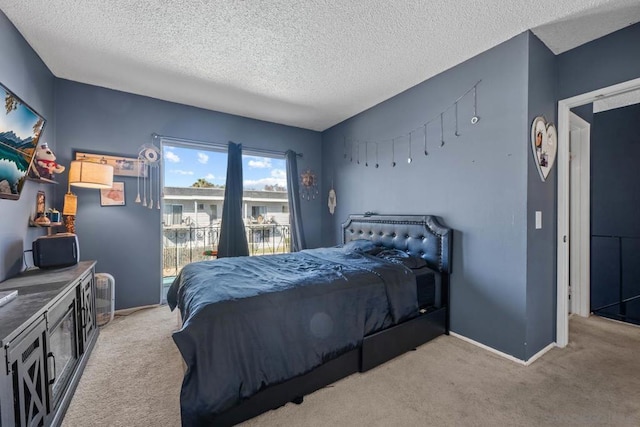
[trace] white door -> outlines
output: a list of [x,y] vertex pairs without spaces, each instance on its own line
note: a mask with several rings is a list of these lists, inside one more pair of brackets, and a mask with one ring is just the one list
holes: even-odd
[[570,122],[570,233],[572,237],[569,243],[570,258],[569,279],[569,312],[588,318],[589,313],[590,279],[590,124],[571,112]]

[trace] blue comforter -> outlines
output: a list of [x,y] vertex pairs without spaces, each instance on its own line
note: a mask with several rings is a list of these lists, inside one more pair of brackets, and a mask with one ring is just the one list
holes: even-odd
[[357,252],[346,251],[341,248],[322,248],[281,255],[229,258],[193,263],[184,267],[169,289],[167,299],[172,310],[177,306],[182,313],[183,327],[172,335],[187,365],[181,393],[182,425],[195,425],[231,407],[269,385],[276,384],[305,373],[327,361],[359,346],[364,336],[417,315],[415,276],[406,267]]

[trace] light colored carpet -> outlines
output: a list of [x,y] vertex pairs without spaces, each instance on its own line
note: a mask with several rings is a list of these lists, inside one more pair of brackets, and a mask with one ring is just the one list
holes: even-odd
[[[355,374],[306,397],[302,405],[290,404],[245,422],[245,426],[397,426],[420,425],[491,426],[501,425],[520,426],[594,425],[640,426],[640,328],[592,317],[588,319],[572,318],[570,325],[570,345],[564,349],[553,349],[529,367],[519,365],[453,337],[443,336],[364,374]],[[179,426],[179,394],[182,373],[180,356],[170,336],[176,325],[176,317],[165,307],[158,307],[118,318],[103,329],[63,423],[64,426]]]

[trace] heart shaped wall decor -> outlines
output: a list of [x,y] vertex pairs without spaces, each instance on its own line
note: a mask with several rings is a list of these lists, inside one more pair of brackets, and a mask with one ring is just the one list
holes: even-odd
[[545,181],[555,161],[557,150],[557,132],[555,126],[551,123],[547,123],[543,116],[538,116],[533,120],[531,131],[531,146],[535,164],[543,182]]

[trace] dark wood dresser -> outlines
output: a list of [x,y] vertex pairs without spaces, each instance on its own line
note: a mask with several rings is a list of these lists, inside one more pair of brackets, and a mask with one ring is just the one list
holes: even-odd
[[62,269],[50,270],[33,269],[0,283],[0,291],[18,290],[18,295],[15,299],[0,307],[0,344],[2,354],[0,358],[0,426],[56,426],[60,425],[98,335],[95,314],[95,288],[94,273],[95,261],[84,261],[74,266]]

